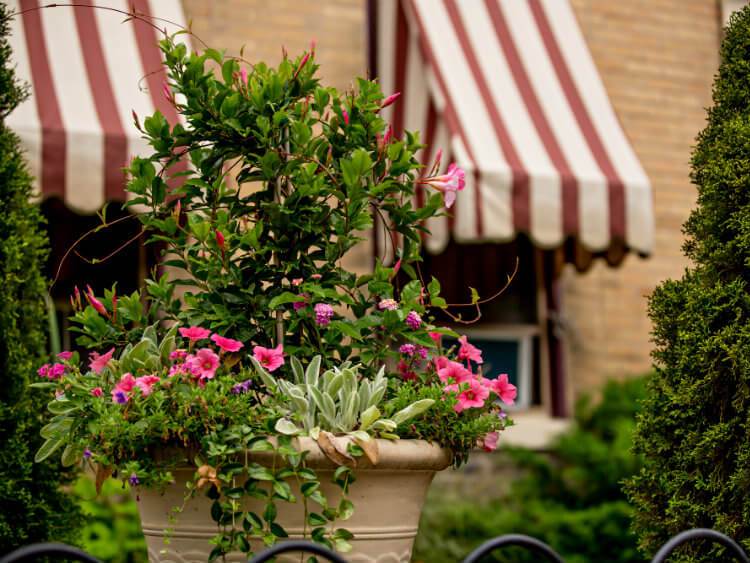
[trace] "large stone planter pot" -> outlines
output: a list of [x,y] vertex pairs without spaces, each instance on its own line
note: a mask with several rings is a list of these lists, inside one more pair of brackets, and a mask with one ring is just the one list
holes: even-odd
[[[354,504],[354,514],[349,520],[337,524],[353,532],[352,551],[345,556],[352,562],[404,563],[409,561],[426,492],[436,472],[446,468],[451,462],[450,451],[421,440],[404,440],[398,441],[378,440],[380,457],[376,467],[361,457],[355,470],[356,481],[350,488],[349,498]],[[210,516],[210,500],[201,495],[189,501],[175,522],[169,522],[171,508],[182,505],[186,482],[193,476],[194,468],[175,471],[176,482],[163,494],[146,490],[140,492],[139,508],[151,562],[206,562],[212,547],[208,540],[218,532]],[[337,466],[326,457],[311,438],[299,438],[298,447],[310,451],[305,464],[318,472],[322,490],[332,505],[340,499],[340,489],[329,481]],[[277,505],[279,522],[294,539],[302,539],[304,517],[302,504],[278,501]],[[270,464],[271,456],[266,453],[252,455],[252,460],[266,465]],[[249,499],[248,508],[261,514],[264,505]],[[283,561],[301,561],[298,554],[279,559]],[[229,557],[228,561],[247,561],[241,554]],[[164,541],[166,529],[170,529],[168,545]],[[299,491],[295,489],[295,495],[300,498]]]

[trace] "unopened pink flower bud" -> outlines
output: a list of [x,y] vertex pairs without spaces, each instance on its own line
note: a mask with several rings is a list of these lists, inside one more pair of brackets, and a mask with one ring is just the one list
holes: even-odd
[[391,105],[400,97],[401,93],[399,92],[395,92],[384,99],[381,105],[381,109],[385,108]]
[[308,51],[303,57],[298,66],[294,74],[293,78],[295,78],[298,76],[302,69],[308,61],[310,57],[310,53]]
[[223,234],[220,230],[216,230],[215,232],[215,236],[217,244],[222,251],[225,249],[225,238]]
[[242,67],[240,71],[240,78],[243,85],[247,86],[248,82],[248,76],[247,69],[243,67]]
[[87,284],[87,290],[86,297],[88,301],[95,310],[102,315],[108,316],[108,312],[104,306],[94,295],[92,288]]
[[342,108],[342,116],[345,124],[348,125],[349,125],[350,121],[349,115],[346,109],[344,108]]

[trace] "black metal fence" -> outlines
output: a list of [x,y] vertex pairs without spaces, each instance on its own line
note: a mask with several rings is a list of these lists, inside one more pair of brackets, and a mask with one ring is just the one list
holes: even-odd
[[[554,563],[563,563],[563,559],[548,545],[532,537],[519,534],[510,534],[497,537],[484,543],[465,558],[463,563],[477,563],[485,556],[497,550],[512,546],[524,548]],[[651,563],[664,563],[676,548],[688,542],[696,540],[708,540],[723,545],[731,556],[744,563],[750,563],[750,560],[744,551],[734,540],[719,532],[709,529],[697,528],[680,533],[669,540],[657,553]],[[0,563],[15,563],[39,561],[43,557],[53,557],[90,563],[100,563],[97,559],[79,549],[64,544],[50,543],[43,543],[23,547],[1,558]],[[339,554],[321,545],[301,540],[291,540],[276,545],[256,555],[249,563],[264,563],[283,553],[300,552],[323,557],[332,563],[348,563],[346,559]]]

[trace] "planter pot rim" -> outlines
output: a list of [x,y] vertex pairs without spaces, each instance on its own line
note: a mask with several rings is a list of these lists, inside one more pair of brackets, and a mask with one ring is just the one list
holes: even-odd
[[[374,465],[364,456],[356,459],[356,469],[387,470],[406,470],[439,471],[448,467],[452,462],[452,455],[451,451],[436,444],[425,441],[408,439],[400,440],[375,439],[379,453],[378,464]],[[297,450],[309,452],[305,459],[306,465],[316,469],[335,469],[339,466],[327,457],[313,438],[307,437],[297,437],[292,441]],[[251,458],[261,463],[272,460],[273,452],[252,452]]]

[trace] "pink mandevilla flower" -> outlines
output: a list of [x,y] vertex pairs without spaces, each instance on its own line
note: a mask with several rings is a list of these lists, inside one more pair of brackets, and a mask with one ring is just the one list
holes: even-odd
[[115,349],[113,348],[107,352],[101,355],[96,352],[92,352],[90,357],[89,366],[95,373],[100,374],[104,369],[112,358]]
[[215,373],[219,366],[220,360],[218,355],[209,348],[201,348],[192,356],[186,361],[193,374],[200,378],[201,380],[212,379],[215,375]]
[[181,336],[188,339],[192,342],[208,338],[212,331],[196,326],[192,326],[188,328],[183,327],[178,330]]
[[220,348],[224,351],[229,352],[236,352],[243,348],[244,344],[240,341],[229,338],[223,337],[217,334],[213,334],[210,339]]
[[485,401],[489,395],[489,389],[484,386],[477,378],[469,380],[469,387],[458,394],[458,403],[454,406],[454,410],[459,413],[468,408],[480,408],[484,405]]
[[443,193],[446,208],[450,208],[456,200],[456,192],[463,190],[465,187],[465,171],[452,163],[444,175],[426,177],[419,181],[419,183],[429,185]]
[[141,392],[142,396],[146,397],[152,393],[154,385],[160,381],[160,378],[154,375],[147,375],[136,378],[135,382],[135,386],[139,388]]
[[440,346],[442,337],[442,334],[437,332],[430,332],[428,333],[430,337],[434,342],[436,346]]
[[55,363],[50,366],[48,376],[49,379],[57,379],[61,378],[65,371],[65,365],[60,363]]
[[459,337],[460,348],[458,352],[458,359],[464,361],[472,361],[478,364],[483,364],[482,351],[468,342],[466,335]]
[[47,378],[49,374],[50,366],[50,364],[44,364],[39,368],[37,372],[40,377],[44,377]]
[[253,349],[253,356],[260,365],[270,372],[274,371],[284,364],[284,358],[283,345],[279,344],[276,348],[271,349],[260,346],[255,346]]
[[517,390],[516,386],[510,383],[507,374],[500,374],[496,379],[488,380],[486,381],[486,385],[499,397],[502,402],[508,405],[513,405],[517,395]]
[[500,436],[498,432],[491,432],[486,434],[483,440],[482,444],[482,448],[487,452],[492,452],[497,448],[499,439]]
[[460,384],[470,380],[473,374],[460,363],[448,360],[446,363],[439,358],[437,358],[444,367],[438,369],[438,376],[441,381],[445,383],[451,382]]
[[64,361],[70,360],[73,355],[73,352],[69,351],[62,351],[57,354],[57,358],[58,358]]
[[401,93],[399,92],[395,92],[384,99],[380,107],[381,109],[389,106],[392,104],[400,97]]

